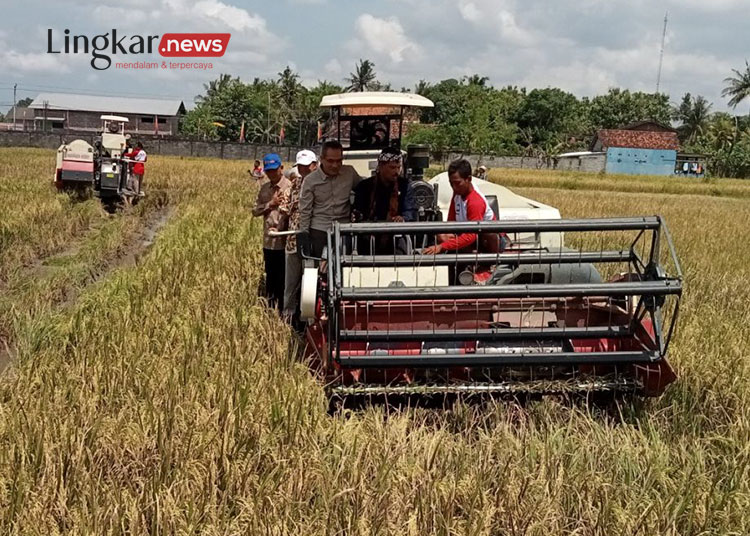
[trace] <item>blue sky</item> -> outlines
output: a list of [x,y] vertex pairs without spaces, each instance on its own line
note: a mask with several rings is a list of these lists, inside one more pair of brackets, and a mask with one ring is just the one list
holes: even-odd
[[[628,0],[378,0],[277,0],[271,3],[249,0],[69,0],[65,2],[0,0],[3,16],[0,22],[0,110],[4,111],[12,101],[12,85],[18,83],[20,98],[55,90],[181,98],[189,107],[206,82],[225,72],[249,80],[273,76],[290,64],[308,85],[321,78],[341,83],[360,57],[374,60],[380,80],[411,88],[421,78],[431,81],[477,73],[486,75],[495,86],[560,87],[581,96],[599,94],[614,86],[652,92],[655,88],[663,16],[668,9],[670,18],[661,87],[676,102],[685,91],[706,96],[718,111],[726,109],[726,100],[719,95],[731,68],[743,68],[750,48],[750,36],[744,27],[750,18],[750,3],[746,0]],[[91,36],[116,28],[120,34],[160,35],[167,32],[230,32],[232,36],[227,53],[208,71],[152,71],[92,70],[88,55],[51,55],[45,53],[48,27],[60,37],[64,29]],[[162,61],[155,55],[117,57],[121,61]]]

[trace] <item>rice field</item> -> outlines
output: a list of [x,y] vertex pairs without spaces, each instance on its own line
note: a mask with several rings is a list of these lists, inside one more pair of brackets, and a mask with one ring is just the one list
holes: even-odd
[[256,295],[262,268],[260,220],[250,218],[256,187],[246,177],[247,162],[161,157],[150,158],[145,183],[149,197],[132,211],[109,215],[93,200],[73,202],[51,189],[54,151],[0,148],[0,369],[0,534],[224,534],[548,535],[553,534],[750,534],[750,284],[750,183],[732,180],[700,181],[494,170],[491,178],[527,196],[558,207],[565,217],[662,214],[668,221],[686,276],[682,315],[670,356],[680,378],[663,397],[611,414],[549,398],[520,407],[510,402],[454,406],[448,410],[373,408],[331,417],[322,389],[297,357],[296,339]]

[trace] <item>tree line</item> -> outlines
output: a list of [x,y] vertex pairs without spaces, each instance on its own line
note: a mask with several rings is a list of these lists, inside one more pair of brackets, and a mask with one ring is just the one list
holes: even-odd
[[[435,107],[418,111],[418,122],[409,125],[405,142],[429,144],[436,151],[456,149],[468,152],[512,156],[553,156],[564,152],[588,149],[597,130],[621,127],[639,121],[650,120],[676,127],[683,151],[706,154],[709,172],[716,176],[750,177],[750,122],[749,117],[711,111],[713,105],[702,96],[684,95],[678,102],[671,102],[668,94],[639,92],[613,88],[603,95],[580,98],[559,88],[526,89],[513,86],[493,87],[486,76],[473,75],[431,83],[421,80],[412,87],[398,89],[423,95],[435,102]],[[196,107],[188,112],[181,124],[182,134],[203,139],[295,144],[311,146],[316,144],[320,127],[327,118],[327,113],[319,109],[320,99],[326,95],[347,91],[394,90],[391,85],[378,80],[373,62],[361,59],[341,85],[321,80],[313,88],[301,84],[299,75],[288,66],[274,78],[246,82],[226,74],[204,85],[204,92],[196,98]],[[726,79],[723,94],[735,108],[750,96],[750,66],[746,62],[744,70],[736,70]]]

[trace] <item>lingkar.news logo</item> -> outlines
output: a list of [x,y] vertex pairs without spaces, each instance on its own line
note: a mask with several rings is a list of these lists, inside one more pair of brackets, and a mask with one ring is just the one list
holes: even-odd
[[[107,70],[112,64],[112,57],[119,55],[137,55],[158,53],[161,57],[194,58],[210,58],[223,56],[226,51],[231,33],[168,33],[161,35],[119,35],[116,29],[91,37],[84,35],[70,35],[70,29],[64,29],[62,39],[56,38],[53,29],[47,29],[47,54],[91,54],[91,67],[97,70]],[[159,64],[145,63],[139,67],[152,68]],[[130,64],[118,64],[116,66],[130,67]],[[155,51],[154,43],[158,40]],[[175,66],[186,64],[171,64]],[[164,68],[166,62],[162,62]]]

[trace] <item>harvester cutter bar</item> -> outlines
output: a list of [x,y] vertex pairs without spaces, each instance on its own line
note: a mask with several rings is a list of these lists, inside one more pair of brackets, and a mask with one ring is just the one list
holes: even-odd
[[588,365],[646,364],[658,362],[661,358],[659,352],[647,351],[580,352],[559,352],[549,353],[529,352],[509,353],[487,352],[404,355],[347,355],[342,351],[338,361],[342,367],[351,368],[402,368],[482,367],[527,366]]
[[553,394],[583,393],[592,392],[636,392],[643,388],[638,381],[624,377],[615,379],[547,380],[516,382],[428,385],[413,384],[407,385],[341,385],[329,388],[329,393],[334,396],[404,396],[415,395],[419,396],[442,395],[476,395]]

